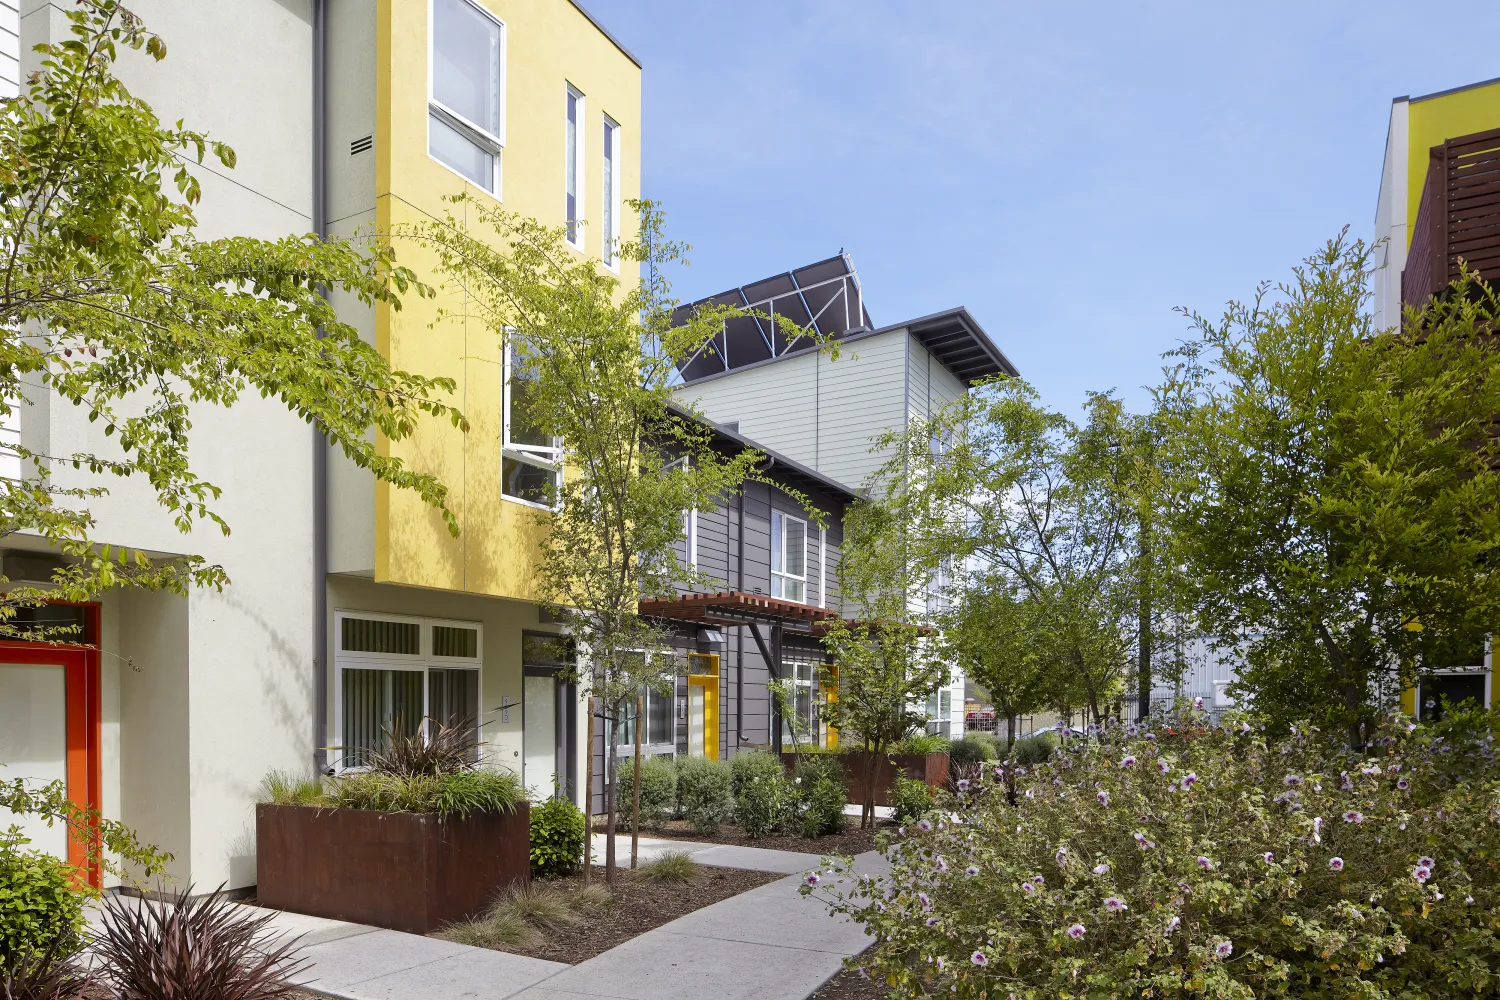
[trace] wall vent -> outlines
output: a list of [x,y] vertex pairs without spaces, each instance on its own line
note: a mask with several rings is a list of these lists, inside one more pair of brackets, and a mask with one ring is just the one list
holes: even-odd
[[373,146],[373,135],[367,135],[352,141],[350,145],[351,156],[356,155],[370,150]]

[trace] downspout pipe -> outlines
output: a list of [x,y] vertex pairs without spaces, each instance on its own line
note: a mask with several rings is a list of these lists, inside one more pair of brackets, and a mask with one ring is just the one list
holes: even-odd
[[[313,680],[314,698],[313,757],[316,774],[329,774],[328,748],[328,657],[329,641],[327,585],[328,567],[328,549],[327,440],[315,422],[312,429],[313,631],[314,635]],[[312,229],[320,238],[327,237],[327,51],[328,43],[327,0],[314,0],[312,44]]]

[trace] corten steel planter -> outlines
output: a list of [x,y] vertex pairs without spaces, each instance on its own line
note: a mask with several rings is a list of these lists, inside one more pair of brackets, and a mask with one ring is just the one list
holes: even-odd
[[261,906],[424,934],[452,922],[479,916],[505,887],[529,882],[529,805],[520,802],[513,813],[441,819],[435,814],[392,813],[367,810],[261,804],[257,806],[257,898]]
[[[934,790],[944,787],[948,781],[949,769],[949,755],[946,751],[926,754],[889,753],[883,755],[877,766],[875,786],[875,805],[891,805],[891,790],[896,774],[900,773],[910,779],[924,781]],[[850,804],[863,804],[870,756],[867,752],[840,752],[833,758],[839,761],[844,771]],[[782,758],[789,772],[795,767],[796,754],[783,751]]]

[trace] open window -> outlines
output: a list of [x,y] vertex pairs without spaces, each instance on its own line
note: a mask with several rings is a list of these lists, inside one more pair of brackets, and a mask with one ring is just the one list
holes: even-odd
[[515,340],[511,338],[505,348],[503,399],[502,495],[507,499],[549,509],[555,505],[557,491],[561,486],[562,456],[561,440],[542,431],[532,416],[530,407],[535,391],[535,379],[530,376],[525,356]]
[[472,0],[431,0],[428,133],[429,155],[491,194],[500,195],[501,156],[504,144],[504,69],[505,25]]

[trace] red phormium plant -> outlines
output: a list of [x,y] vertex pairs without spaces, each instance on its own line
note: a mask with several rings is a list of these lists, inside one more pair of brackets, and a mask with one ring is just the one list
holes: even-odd
[[281,1000],[297,992],[291,979],[307,965],[296,955],[296,941],[281,938],[269,927],[272,916],[235,903],[220,891],[193,898],[190,885],[184,893],[166,902],[115,897],[106,902],[104,928],[93,949],[101,969],[101,977],[119,1000]]

